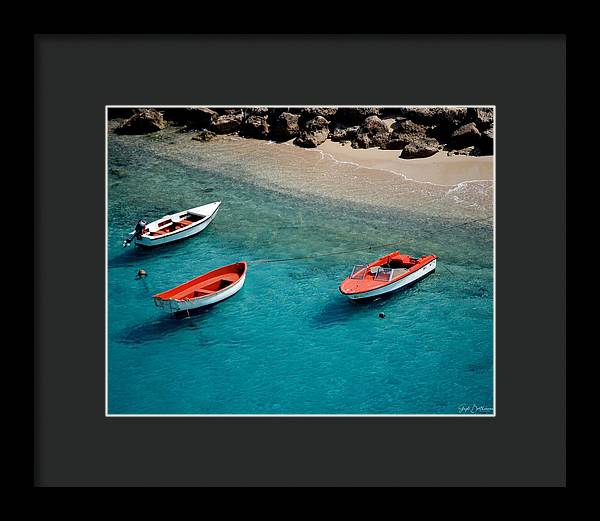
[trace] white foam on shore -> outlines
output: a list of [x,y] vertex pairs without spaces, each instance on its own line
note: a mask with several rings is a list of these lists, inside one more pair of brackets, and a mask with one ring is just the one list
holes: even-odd
[[[323,160],[327,160],[331,161],[335,164],[352,166],[357,170],[362,169],[388,173],[397,176],[410,183],[414,183],[417,186],[428,186],[439,189],[447,189],[444,194],[438,194],[443,198],[464,207],[480,208],[481,205],[469,199],[469,195],[473,195],[473,190],[481,194],[493,189],[494,185],[494,180],[484,179],[467,180],[452,184],[444,184],[412,178],[403,173],[388,168],[367,166],[353,161],[337,159],[332,153],[324,151],[318,148],[309,148],[297,147],[290,141],[281,144],[289,146],[296,150],[309,154],[316,152],[320,155],[317,164]],[[464,194],[461,198],[461,193]]]
[[[393,170],[380,167],[372,167],[360,164],[353,161],[341,160],[338,159],[329,152],[325,152],[317,148],[313,149],[305,148],[300,149],[309,152],[318,152],[321,156],[320,160],[328,158],[335,163],[355,166],[358,169],[364,169],[390,173],[411,182],[439,187],[449,187],[448,194],[458,187],[459,187],[469,184],[479,184],[483,183],[488,184],[491,188],[493,185],[493,181],[484,179],[478,180],[468,180],[453,184],[445,184],[435,183],[431,181],[420,180],[409,177],[404,173]],[[288,142],[283,144],[296,147],[290,143]]]

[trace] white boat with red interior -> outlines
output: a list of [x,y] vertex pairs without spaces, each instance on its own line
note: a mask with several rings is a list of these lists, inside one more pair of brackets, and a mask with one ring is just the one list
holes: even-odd
[[396,291],[410,285],[435,271],[437,259],[437,255],[426,255],[415,258],[397,251],[386,255],[369,264],[355,265],[350,275],[340,284],[339,289],[342,294],[353,300],[373,298]]
[[175,313],[182,312],[218,303],[236,294],[244,285],[247,269],[247,263],[242,261],[213,270],[175,287],[153,296],[155,305],[162,308],[166,311]]
[[144,247],[152,247],[161,245],[193,236],[199,233],[207,227],[212,221],[216,215],[221,203],[219,200],[208,204],[167,215],[149,223],[143,220],[140,220],[133,231],[129,234],[123,243],[124,248],[133,242],[136,245]]

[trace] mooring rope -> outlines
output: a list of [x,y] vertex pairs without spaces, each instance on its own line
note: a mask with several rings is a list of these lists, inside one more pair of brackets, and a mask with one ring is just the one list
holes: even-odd
[[[355,249],[324,253],[305,256],[274,259],[261,259],[249,261],[246,263],[251,264],[275,263],[280,262],[287,262],[301,260],[305,260],[317,258],[361,251],[371,250],[376,248],[380,248],[399,245],[406,241],[399,241],[397,242],[371,245]],[[493,217],[493,215],[482,218],[466,221],[455,225],[444,227],[446,229],[451,229],[467,225],[473,223],[488,220]],[[434,233],[432,232],[423,232],[426,233]]]

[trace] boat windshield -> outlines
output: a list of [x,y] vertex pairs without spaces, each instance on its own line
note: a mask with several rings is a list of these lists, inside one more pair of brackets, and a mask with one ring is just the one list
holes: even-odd
[[351,279],[360,280],[364,279],[365,276],[367,272],[367,265],[355,265],[350,276]]
[[375,275],[374,280],[379,281],[387,281],[391,280],[392,274],[392,269],[390,268],[386,268],[380,267]]

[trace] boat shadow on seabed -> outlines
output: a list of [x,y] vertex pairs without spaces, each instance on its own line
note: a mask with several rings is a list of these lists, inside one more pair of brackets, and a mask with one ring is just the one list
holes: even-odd
[[417,285],[412,285],[395,292],[368,299],[355,300],[351,300],[340,294],[334,296],[321,308],[319,312],[312,317],[312,322],[315,328],[325,328],[342,323],[350,321],[356,318],[356,313],[361,311],[372,312],[382,311],[389,301],[401,301],[420,290]]
[[[160,316],[154,321],[128,328],[122,335],[122,341],[129,344],[144,344],[145,342],[159,340],[171,334],[175,334],[185,328],[190,329],[196,329],[200,330],[202,325],[209,317],[204,316],[211,311],[212,305],[194,310],[190,310],[189,315],[185,312],[174,314],[165,314]],[[186,320],[189,318],[194,320]]]

